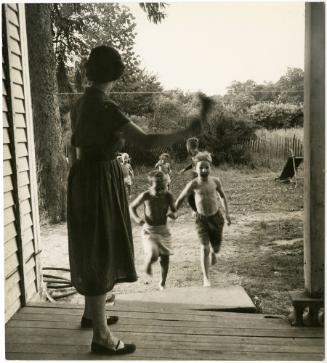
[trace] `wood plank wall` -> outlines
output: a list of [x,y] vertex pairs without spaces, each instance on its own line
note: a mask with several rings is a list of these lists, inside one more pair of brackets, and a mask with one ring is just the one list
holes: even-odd
[[35,297],[41,290],[41,279],[39,259],[38,255],[40,251],[39,240],[39,229],[37,201],[36,178],[35,158],[28,64],[24,4],[5,4],[3,8],[3,55],[2,59],[3,75],[2,79],[3,89],[2,95],[3,103],[3,166],[4,188],[4,247],[5,269],[5,316],[6,322],[22,306]]

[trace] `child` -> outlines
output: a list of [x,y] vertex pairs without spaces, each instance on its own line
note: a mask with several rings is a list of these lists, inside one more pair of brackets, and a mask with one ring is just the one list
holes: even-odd
[[171,176],[171,171],[170,162],[169,164],[170,157],[168,153],[164,153],[160,155],[159,160],[154,167],[159,169],[158,170],[162,172],[166,175],[167,179],[167,188],[169,189],[171,181],[171,179],[170,174]]
[[[195,171],[196,164],[194,160],[195,156],[199,153],[199,139],[195,137],[193,137],[186,140],[186,148],[188,152],[188,153],[191,157],[192,161],[190,164],[180,171],[180,173],[184,173],[185,171],[193,169],[192,170],[192,179],[196,178],[197,176],[196,169]],[[196,212],[196,208],[195,201],[194,192],[192,192],[188,197],[188,203],[194,212]]]
[[193,169],[193,177],[194,179],[197,175],[195,169],[195,164],[193,160],[193,159],[199,151],[199,139],[195,137],[193,137],[186,140],[186,148],[188,153],[191,157],[192,159],[192,163],[191,163],[179,172],[182,173],[186,172],[185,171]]
[[[148,177],[151,184],[150,189],[139,195],[131,204],[130,209],[130,213],[135,222],[143,227],[143,243],[145,255],[145,272],[152,276],[152,265],[160,256],[161,273],[162,277],[159,286],[162,291],[165,287],[169,266],[169,255],[172,254],[171,245],[171,235],[167,226],[167,217],[176,219],[175,209],[173,196],[167,189],[167,179],[165,174],[160,171],[152,171]],[[144,206],[144,219],[140,217],[137,212],[137,208],[143,204]],[[167,213],[170,207],[171,212]]]
[[[211,264],[216,264],[216,255],[219,251],[222,240],[222,236],[224,221],[222,214],[219,208],[219,201],[218,192],[223,201],[228,225],[231,224],[228,208],[227,200],[218,177],[210,176],[212,159],[208,152],[199,152],[195,157],[197,177],[187,184],[185,188],[181,193],[176,202],[176,209],[178,209],[186,198],[193,192],[195,193],[195,202],[197,210],[195,223],[198,236],[201,243],[201,266],[203,274],[203,286],[207,287],[211,285],[209,279],[209,264],[211,256]],[[210,251],[210,243],[211,245],[211,254]]]
[[121,161],[122,161],[121,165],[123,173],[124,178],[124,182],[127,189],[128,194],[129,198],[131,193],[132,180],[134,179],[134,175],[133,170],[130,164],[130,158],[128,154],[127,153],[123,153],[121,156]]

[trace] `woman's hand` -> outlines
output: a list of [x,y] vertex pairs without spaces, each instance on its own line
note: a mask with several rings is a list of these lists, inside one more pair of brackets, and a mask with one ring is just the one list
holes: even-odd
[[190,132],[190,134],[195,135],[199,135],[203,130],[207,124],[207,116],[210,111],[211,110],[213,105],[213,101],[203,93],[198,93],[198,97],[200,102],[200,115],[192,120],[188,128]]
[[190,134],[193,135],[197,135],[201,134],[202,128],[202,120],[198,118],[192,120],[188,128]]

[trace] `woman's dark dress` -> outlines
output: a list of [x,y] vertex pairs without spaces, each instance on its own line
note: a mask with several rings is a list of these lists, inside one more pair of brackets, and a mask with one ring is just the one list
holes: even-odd
[[131,225],[126,194],[121,167],[115,157],[115,153],[120,149],[122,143],[119,133],[120,128],[130,121],[121,113],[117,105],[108,99],[103,92],[92,87],[87,89],[84,95],[77,101],[72,112],[72,145],[81,149],[81,160],[76,160],[71,168],[68,181],[68,221],[69,255],[72,284],[81,295],[92,296],[104,294],[112,289],[116,282],[135,282],[137,278],[134,263],[134,255]]

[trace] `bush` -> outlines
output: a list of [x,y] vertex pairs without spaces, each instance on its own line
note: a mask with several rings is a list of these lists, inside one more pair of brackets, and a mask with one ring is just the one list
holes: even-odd
[[251,153],[242,150],[242,139],[254,139],[256,138],[254,125],[250,121],[238,118],[237,116],[233,116],[222,113],[214,115],[210,120],[208,127],[202,139],[207,150],[213,153],[213,163],[217,165],[223,162],[226,162],[238,164],[248,164],[251,160]]
[[303,107],[299,105],[290,104],[288,103],[284,104],[282,103],[278,104],[272,103],[258,103],[250,108],[248,114],[250,118],[257,126],[262,127],[269,129],[287,128],[294,127],[299,127],[303,126]]

